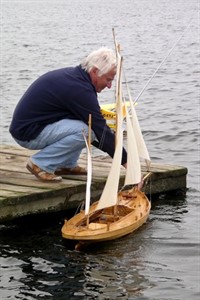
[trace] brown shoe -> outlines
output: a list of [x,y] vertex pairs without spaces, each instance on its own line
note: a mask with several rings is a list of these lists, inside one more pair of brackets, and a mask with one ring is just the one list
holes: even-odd
[[56,170],[55,173],[57,175],[87,175],[87,173],[86,169],[79,166],[77,166],[73,168],[61,168]]
[[41,169],[36,165],[31,162],[31,160],[29,160],[26,166],[27,169],[39,179],[42,181],[57,182],[58,182],[62,181],[62,177],[58,176],[57,176],[53,173],[49,173]]

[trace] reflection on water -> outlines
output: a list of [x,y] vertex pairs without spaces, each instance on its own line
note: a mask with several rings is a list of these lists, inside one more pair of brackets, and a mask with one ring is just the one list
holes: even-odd
[[[184,289],[184,295],[189,295],[197,284],[197,279],[193,273],[198,255],[198,247],[189,233],[194,224],[186,222],[190,213],[188,209],[187,196],[181,195],[170,197],[165,195],[158,199],[154,199],[152,205],[152,211],[148,222],[136,232],[118,240],[106,243],[91,245],[80,253],[66,247],[66,242],[61,240],[60,229],[64,218],[63,214],[53,214],[53,216],[25,218],[1,227],[1,256],[0,261],[2,270],[1,277],[1,282],[3,289],[3,295],[11,295],[17,299],[50,299],[54,296],[58,299],[65,299],[66,294],[71,299],[116,299],[178,299],[172,297],[177,294],[179,289]],[[169,291],[161,298],[161,291]],[[198,234],[196,227],[192,233]]]

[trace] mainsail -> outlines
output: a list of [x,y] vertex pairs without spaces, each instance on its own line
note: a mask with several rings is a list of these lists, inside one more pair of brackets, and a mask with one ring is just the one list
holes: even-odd
[[132,125],[131,119],[126,105],[125,104],[126,112],[126,116],[127,136],[127,166],[125,180],[125,184],[123,185],[134,184],[138,184],[141,180],[141,169],[138,151],[137,142],[135,138],[134,129]]
[[117,85],[116,86],[116,108],[117,118],[116,123],[117,121],[116,139],[116,143],[114,156],[112,162],[110,171],[103,191],[97,207],[96,210],[115,205],[117,203],[118,197],[118,193],[120,174],[122,154],[123,139],[122,122],[123,124],[122,110],[122,106],[121,83],[121,75],[122,59],[118,52],[117,54],[118,64],[116,78]]
[[[137,143],[137,145],[139,157],[145,159],[148,167],[150,166],[150,162],[151,162],[149,154],[143,137],[139,123],[135,109],[135,106],[132,99],[130,92],[130,90],[126,80],[127,92],[128,90],[129,104],[131,109],[132,121],[132,126],[134,131],[135,139]],[[126,110],[127,112],[127,109]]]
[[140,127],[135,108],[130,92],[128,85],[126,80],[127,91],[128,91],[129,100],[128,102],[131,109],[131,119],[130,116],[129,111],[127,107],[126,100],[125,103],[126,114],[127,136],[127,148],[128,158],[126,175],[125,180],[125,185],[132,184],[136,184],[140,182],[141,180],[141,171],[140,158],[142,158],[146,160],[147,167],[151,166],[150,165],[150,159],[149,155]]

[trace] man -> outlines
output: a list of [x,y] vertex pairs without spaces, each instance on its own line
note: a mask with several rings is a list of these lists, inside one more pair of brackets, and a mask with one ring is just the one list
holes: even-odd
[[[27,169],[39,179],[43,181],[59,182],[63,178],[59,175],[72,174],[86,174],[85,169],[77,165],[80,154],[85,145],[83,130],[88,136],[88,125],[89,113],[92,117],[92,140],[97,147],[113,157],[115,145],[115,138],[102,115],[100,109],[97,96],[104,88],[111,88],[116,72],[116,55],[112,50],[103,47],[89,54],[83,61],[81,65],[74,67],[70,67],[52,71],[45,74],[38,78],[27,90],[17,105],[14,112],[9,131],[17,143],[23,147],[30,149],[40,150],[30,158],[27,164]],[[127,156],[125,149],[123,149],[122,164],[126,168]]]

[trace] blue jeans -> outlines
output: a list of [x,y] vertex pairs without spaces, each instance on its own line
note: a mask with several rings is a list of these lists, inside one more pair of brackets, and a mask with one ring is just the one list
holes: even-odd
[[[86,147],[83,135],[83,130],[86,136],[88,136],[88,126],[83,122],[79,120],[64,119],[59,121],[52,124],[46,126],[40,134],[34,140],[28,141],[22,141],[15,139],[18,144],[25,148],[33,150],[41,150],[35,154],[31,156],[31,161],[38,166],[43,170],[50,173],[55,172],[55,170],[63,167],[72,168],[76,166],[82,149]],[[95,140],[95,135],[93,131],[91,133],[91,141]]]

